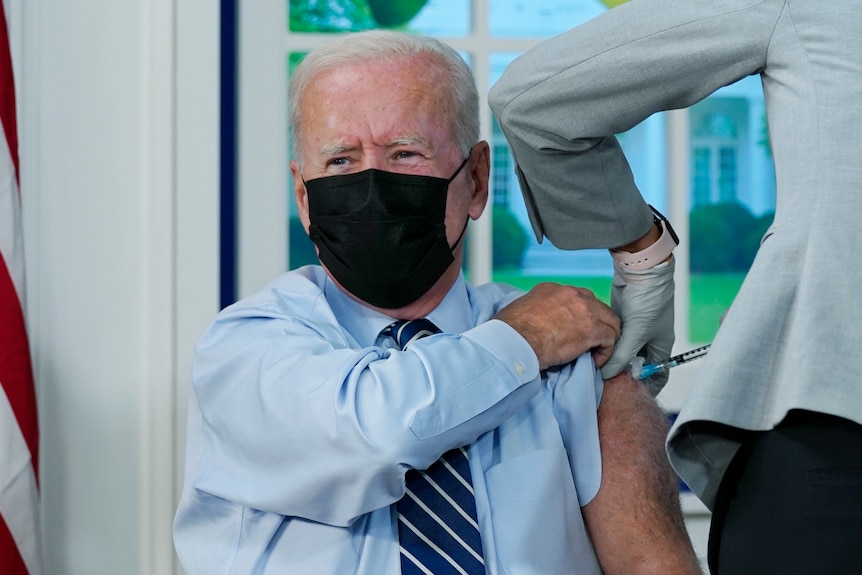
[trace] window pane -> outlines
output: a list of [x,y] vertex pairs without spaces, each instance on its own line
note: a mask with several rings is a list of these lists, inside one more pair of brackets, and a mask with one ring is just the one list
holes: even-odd
[[692,191],[690,213],[690,339],[694,342],[710,342],[716,333],[720,316],[731,304],[753,259],[762,237],[772,221],[775,207],[775,178],[766,127],[765,110],[761,86],[758,77],[750,77],[722,89],[689,109],[690,138],[692,148],[691,165]]
[[472,28],[471,15],[471,0],[428,0],[424,7],[410,23],[409,27],[410,31],[423,34],[446,37],[463,37],[468,36]]
[[692,192],[693,202],[695,206],[705,205],[709,203],[710,184],[711,177],[710,166],[711,151],[708,147],[694,146],[692,150]]
[[736,157],[737,151],[735,147],[722,147],[719,151],[719,180],[718,184],[720,201],[724,202],[735,201],[737,196],[736,187],[737,182],[736,165]]
[[540,38],[549,37],[563,32],[607,10],[609,5],[614,4],[613,0],[608,0],[608,5],[599,0],[489,0],[489,28],[492,36],[521,38],[525,37]]
[[466,36],[470,29],[470,0],[289,0],[289,31],[294,32],[340,32],[384,28],[400,29],[426,34],[448,36]]
[[377,26],[371,13],[368,3],[363,0],[289,0],[289,31],[294,32],[336,32],[353,31],[373,28]]

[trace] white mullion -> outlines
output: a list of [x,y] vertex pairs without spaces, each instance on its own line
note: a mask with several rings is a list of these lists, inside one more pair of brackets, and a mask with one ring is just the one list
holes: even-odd
[[[470,41],[473,58],[472,66],[478,89],[480,108],[480,134],[482,139],[492,144],[492,115],[488,104],[487,97],[490,86],[490,49],[488,20],[489,0],[472,0]],[[493,189],[489,189],[489,199],[486,209],[481,218],[472,224],[467,247],[470,254],[468,270],[471,282],[478,285],[491,281],[493,272],[493,256],[492,233],[493,229],[492,208]],[[491,173],[488,186],[493,187],[493,161],[491,161]]]
[[680,240],[680,247],[673,252],[676,260],[675,275],[675,331],[678,349],[684,351],[691,348],[689,325],[690,291],[689,287],[690,275],[690,261],[689,252],[690,240],[688,199],[690,178],[688,110],[675,110],[666,112],[667,179],[668,185],[667,194],[668,216]]

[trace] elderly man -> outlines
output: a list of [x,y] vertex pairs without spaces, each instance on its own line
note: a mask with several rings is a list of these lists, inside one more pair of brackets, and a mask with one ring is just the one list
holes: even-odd
[[664,423],[648,391],[627,375],[603,383],[596,367],[608,360],[619,333],[619,318],[587,290],[546,283],[524,294],[502,285],[468,286],[461,273],[465,226],[482,214],[488,195],[489,145],[479,141],[477,93],[470,71],[454,51],[435,40],[386,31],[346,36],[310,54],[297,70],[290,86],[296,160],[291,164],[300,216],[322,263],[285,273],[259,293],[222,311],[197,345],[189,420],[186,480],[175,522],[175,546],[188,574],[298,574],[501,573],[561,574],[698,572],[681,519],[673,475],[663,456]]

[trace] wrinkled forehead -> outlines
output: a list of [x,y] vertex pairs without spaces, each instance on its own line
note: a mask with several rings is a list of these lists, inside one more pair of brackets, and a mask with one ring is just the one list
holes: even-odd
[[[340,86],[347,94],[369,92],[382,101],[390,101],[411,94],[420,94],[423,100],[436,103],[445,111],[449,111],[453,97],[450,78],[445,67],[436,54],[401,55],[360,61],[323,68],[309,80],[309,88],[319,88],[331,85]],[[307,88],[302,100],[307,102]]]
[[454,99],[444,79],[446,75],[440,65],[421,56],[404,56],[380,61],[370,61],[355,65],[334,67],[320,72],[312,80],[304,92],[301,104],[305,144],[312,135],[310,131],[336,133],[350,131],[367,131],[370,136],[394,142],[400,140],[436,141],[453,138]]

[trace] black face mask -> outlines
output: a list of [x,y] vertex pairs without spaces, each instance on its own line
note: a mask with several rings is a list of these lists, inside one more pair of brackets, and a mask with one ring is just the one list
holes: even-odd
[[334,277],[346,290],[367,303],[385,309],[401,308],[417,300],[430,289],[454,261],[453,251],[466,230],[466,224],[454,246],[449,247],[445,229],[445,214],[448,185],[466,165],[466,159],[449,179],[427,176],[394,173],[375,169],[344,175],[322,177],[305,182],[307,192],[310,223],[309,236],[318,248],[320,260]]

